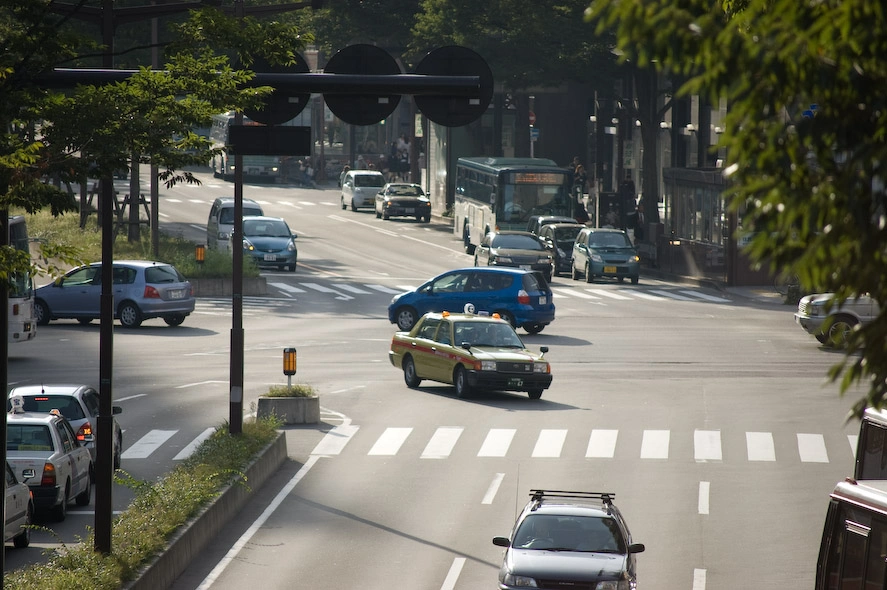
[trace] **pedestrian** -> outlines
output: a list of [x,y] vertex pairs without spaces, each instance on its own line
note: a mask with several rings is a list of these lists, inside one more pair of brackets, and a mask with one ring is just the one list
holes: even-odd
[[605,227],[616,228],[619,224],[619,215],[615,208],[615,204],[611,202],[609,205],[608,211],[604,217]]
[[578,164],[574,170],[573,187],[573,191],[576,196],[577,200],[581,200],[585,194],[588,180],[588,176],[584,166],[582,164]]
[[636,216],[635,220],[636,222],[634,230],[635,242],[636,244],[644,239],[646,223],[643,204],[638,204]]
[[574,217],[577,222],[582,224],[586,224],[589,222],[590,218],[586,209],[582,201],[577,199],[576,206],[576,210]]
[[361,170],[366,170],[367,168],[367,163],[363,155],[359,155],[356,164],[356,169]]
[[344,165],[341,172],[339,176],[338,185],[340,188],[342,185],[342,183],[347,172],[351,170],[350,166],[346,164],[347,165]]

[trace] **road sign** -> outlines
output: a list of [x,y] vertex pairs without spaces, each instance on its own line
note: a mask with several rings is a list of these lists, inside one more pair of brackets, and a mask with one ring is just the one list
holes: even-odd
[[531,127],[530,130],[530,137],[532,141],[534,141],[538,139],[540,135],[540,129],[535,127]]
[[[400,95],[396,93],[364,96],[328,93],[324,93],[324,99],[328,107],[338,118],[352,125],[368,125],[376,123],[386,118],[395,110],[400,100]],[[391,55],[379,47],[366,44],[357,44],[346,47],[333,55],[324,69],[325,73],[371,75],[394,75],[401,74],[400,67]]]
[[311,128],[302,126],[278,126],[232,125],[229,129],[229,143],[228,152],[233,155],[305,156],[311,155]]
[[535,125],[536,121],[536,116],[534,112],[533,111],[529,111],[529,115],[528,116],[530,126]]
[[462,76],[472,75],[481,78],[478,97],[440,95],[436,96],[415,96],[416,106],[427,118],[438,124],[450,127],[465,125],[477,119],[487,110],[493,95],[493,75],[485,60],[473,50],[459,46],[447,46],[430,51],[416,67],[416,74]]
[[[267,125],[276,125],[284,123],[296,117],[307,105],[310,98],[310,93],[297,93],[276,88],[273,93],[266,99],[264,108],[245,110],[244,114],[252,120]],[[301,55],[296,54],[296,64],[288,66],[272,65],[262,58],[257,59],[252,68],[255,72],[270,73],[309,73],[309,66]]]

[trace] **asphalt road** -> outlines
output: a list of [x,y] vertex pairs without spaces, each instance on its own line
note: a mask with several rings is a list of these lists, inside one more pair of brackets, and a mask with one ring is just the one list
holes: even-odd
[[[473,264],[446,224],[377,220],[371,212],[342,211],[335,187],[319,190],[249,185],[243,195],[261,202],[267,214],[283,216],[299,237],[299,272],[266,272],[270,296],[244,302],[246,408],[270,383],[282,383],[282,349],[293,345],[298,351],[298,381],[313,384],[322,394],[322,425],[288,430],[292,461],[174,588],[237,588],[261,579],[266,586],[456,589],[494,587],[501,556],[491,537],[507,534],[531,487],[614,492],[636,540],[648,547],[639,557],[640,585],[666,590],[747,589],[751,575],[765,587],[810,588],[829,490],[851,470],[854,427],[843,422],[853,398],[839,399],[835,385],[823,385],[826,368],[838,358],[792,323],[792,309],[710,289],[642,276],[638,286],[607,282],[588,285],[564,277],[553,280],[558,319],[538,336],[521,335],[532,348],[547,344],[555,382],[538,402],[516,394],[489,393],[459,401],[450,387],[426,382],[410,391],[386,357],[393,328],[385,314],[391,294],[451,268]],[[194,314],[178,329],[153,319],[136,331],[115,330],[114,403],[123,406],[124,469],[141,479],[153,479],[168,470],[192,442],[227,418],[230,300],[201,299]],[[98,325],[83,327],[74,322],[56,322],[40,329],[36,342],[11,348],[10,375],[15,382],[55,381],[98,382]],[[212,198],[233,193],[232,186],[206,175],[204,186],[161,190],[161,226],[200,241]],[[64,541],[73,542],[91,520],[90,511],[71,508],[69,519],[54,529]],[[41,557],[37,549],[7,551],[7,568],[15,568]],[[254,534],[231,549],[269,505],[276,507]],[[129,491],[115,490],[115,508],[125,508]],[[35,533],[36,546],[54,546],[56,539]],[[328,436],[340,444],[316,446]]]

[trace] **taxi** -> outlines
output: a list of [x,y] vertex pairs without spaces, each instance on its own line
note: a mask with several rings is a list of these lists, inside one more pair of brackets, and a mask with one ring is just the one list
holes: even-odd
[[[33,510],[33,504],[32,495],[28,486],[17,478],[7,460],[6,465],[6,488],[4,510],[4,542],[12,541],[15,548],[26,548],[30,543],[30,538]],[[26,470],[25,477],[31,478],[35,475],[32,470]]]
[[33,495],[34,507],[37,513],[49,513],[57,522],[66,519],[68,503],[75,500],[78,506],[87,506],[91,499],[93,466],[89,450],[79,442],[68,421],[56,410],[46,413],[34,413],[24,412],[21,398],[12,398],[12,410],[7,415],[7,460],[17,477],[26,480]]
[[406,386],[416,389],[424,379],[453,385],[459,398],[469,397],[474,391],[482,390],[527,392],[531,399],[539,399],[552,382],[551,367],[544,357],[549,347],[541,346],[541,355],[528,350],[511,325],[497,315],[473,314],[469,303],[467,313],[434,312],[426,313],[409,332],[397,332],[393,337],[389,352],[389,359],[392,365],[403,370]]

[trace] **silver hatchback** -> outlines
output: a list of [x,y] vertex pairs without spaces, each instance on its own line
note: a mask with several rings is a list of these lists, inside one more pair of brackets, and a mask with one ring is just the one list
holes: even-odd
[[[195,305],[191,283],[173,266],[165,263],[139,260],[123,260],[113,262],[113,280],[114,314],[124,328],[137,328],[145,319],[162,318],[169,326],[179,326],[194,309]],[[52,283],[38,288],[35,292],[35,319],[39,325],[47,325],[51,320],[72,318],[85,325],[100,317],[101,273],[102,262],[98,262],[73,269]]]

